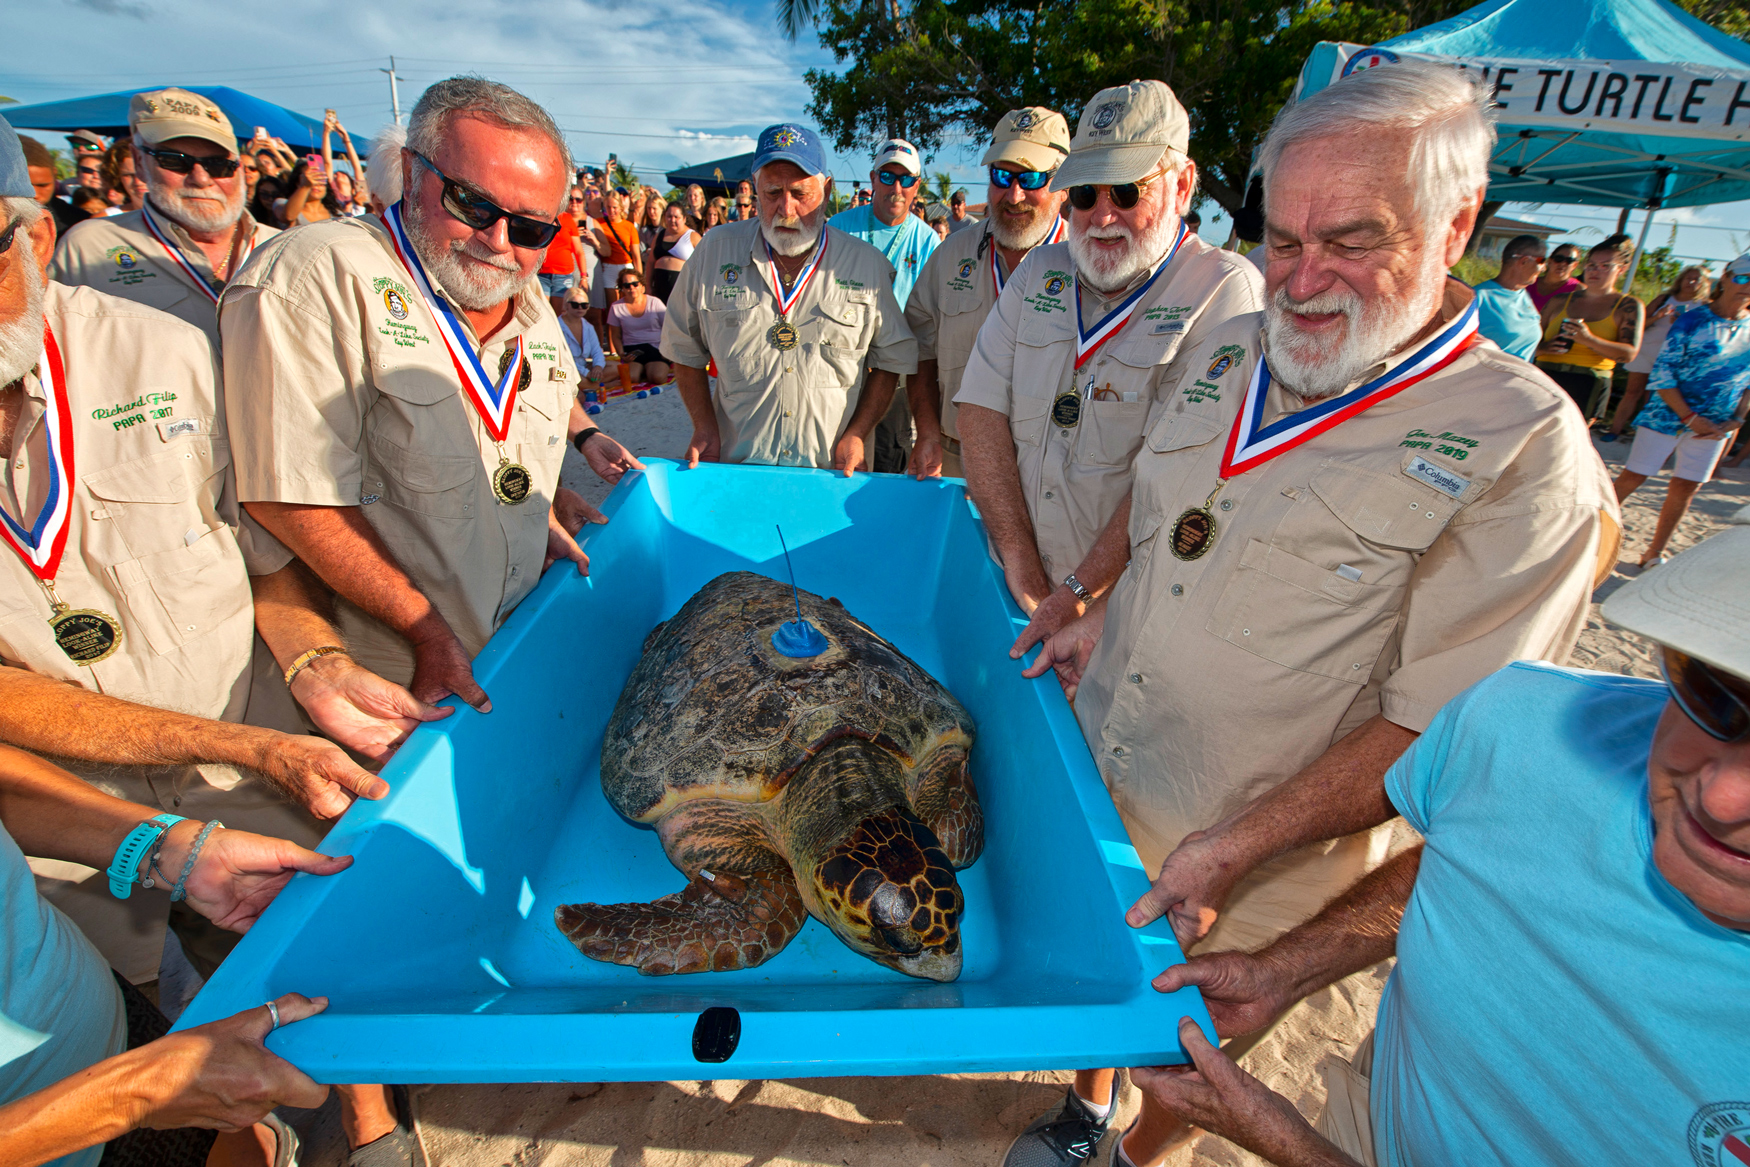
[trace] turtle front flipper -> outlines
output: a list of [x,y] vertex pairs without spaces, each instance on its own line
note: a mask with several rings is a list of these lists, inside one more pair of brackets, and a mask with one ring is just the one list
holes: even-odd
[[914,812],[932,830],[944,851],[956,869],[967,868],[979,858],[984,844],[982,809],[970,771],[968,749],[958,742],[948,742],[937,749],[908,779],[908,797]]
[[555,924],[585,955],[597,960],[633,966],[646,976],[753,968],[780,952],[803,926],[808,915],[788,869],[780,874],[768,871],[746,877],[702,869],[681,892],[647,903],[560,905],[555,911]]

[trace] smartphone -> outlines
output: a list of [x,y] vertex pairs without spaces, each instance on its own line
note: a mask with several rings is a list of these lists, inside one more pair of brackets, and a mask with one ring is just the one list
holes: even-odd
[[254,127],[255,132],[255,136],[254,140],[259,141],[266,141],[268,138],[266,127],[257,125],[259,126]]
[[320,173],[324,172],[324,166],[321,154],[311,153],[305,155],[305,160],[308,168],[311,172]]

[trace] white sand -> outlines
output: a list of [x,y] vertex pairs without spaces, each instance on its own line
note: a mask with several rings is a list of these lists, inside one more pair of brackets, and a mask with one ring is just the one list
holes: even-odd
[[[790,1167],[796,1165],[863,1167],[996,1167],[1013,1135],[1041,1112],[1060,1103],[1068,1072],[1032,1074],[561,1085],[431,1086],[417,1091],[419,1125],[433,1163],[442,1167],[561,1167]],[[1246,1066],[1316,1121],[1325,1101],[1324,1066],[1333,1055],[1346,1055],[1371,1028],[1387,966],[1378,966],[1308,999],[1306,1019],[1268,1037],[1247,1057]],[[677,392],[642,401],[616,400],[596,420],[639,455],[679,457],[692,431]],[[1750,467],[1727,470],[1702,490],[1672,544],[1677,552],[1723,527],[1733,513],[1750,502]],[[1572,663],[1590,668],[1658,676],[1647,644],[1602,622],[1595,602]],[[1652,528],[1667,479],[1663,475],[1646,483],[1626,504],[1623,562],[1594,598],[1600,600],[1629,577]],[[345,1154],[332,1101],[319,1112],[294,1112],[307,1140],[304,1163],[317,1167],[342,1164]],[[1172,1164],[1258,1162],[1217,1138],[1204,1136],[1171,1158]],[[567,456],[563,482],[598,502],[607,492],[575,454]],[[1598,446],[1614,473],[1627,453],[1627,442]],[[1124,1122],[1136,1111],[1135,1090],[1126,1099]]]

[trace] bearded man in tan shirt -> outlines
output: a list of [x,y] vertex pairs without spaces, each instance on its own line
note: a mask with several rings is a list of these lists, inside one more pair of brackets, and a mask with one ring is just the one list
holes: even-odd
[[[1321,792],[1381,777],[1448,699],[1514,659],[1565,660],[1584,622],[1592,587],[1613,562],[1620,528],[1609,480],[1572,402],[1536,369],[1478,336],[1473,294],[1445,272],[1462,255],[1484,195],[1495,120],[1487,89],[1448,67],[1399,62],[1355,74],[1283,112],[1261,151],[1266,197],[1266,311],[1233,318],[1208,336],[1190,369],[1155,403],[1135,467],[1122,547],[1129,563],[1110,594],[1052,637],[1028,673],[1055,667],[1144,866],[1163,874],[1126,918],[1137,927],[1168,911],[1182,944],[1200,951],[1260,947],[1307,918],[1384,856],[1384,837],[1369,831],[1279,855],[1233,884],[1258,858],[1206,846],[1251,799],[1290,780],[1308,795],[1289,815],[1258,824],[1247,836],[1291,835],[1299,818],[1320,815]],[[1111,1071],[1082,1071],[1065,1109],[1022,1136],[1030,1145],[1098,1144]],[[1115,1148],[1114,1162],[1149,1167],[1195,1131],[1146,1093],[1141,1116]],[[1185,883],[1188,850],[1203,874],[1194,895]],[[1309,1010],[1295,1009],[1281,1024],[1308,1025]],[[1235,1057],[1261,1035],[1229,1044]]]

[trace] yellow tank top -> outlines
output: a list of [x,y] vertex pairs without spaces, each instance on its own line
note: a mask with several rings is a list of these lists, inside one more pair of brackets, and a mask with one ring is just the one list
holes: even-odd
[[[1538,353],[1537,358],[1541,362],[1573,365],[1608,372],[1614,369],[1616,361],[1603,356],[1577,339],[1572,348],[1566,353]],[[1616,341],[1618,329],[1615,314],[1626,296],[1620,295],[1607,316],[1599,320],[1584,321],[1590,331],[1603,340]],[[1560,312],[1550,318],[1545,328],[1544,339],[1549,340],[1557,337],[1575,293],[1570,292],[1563,300]]]

